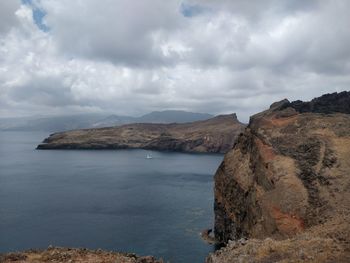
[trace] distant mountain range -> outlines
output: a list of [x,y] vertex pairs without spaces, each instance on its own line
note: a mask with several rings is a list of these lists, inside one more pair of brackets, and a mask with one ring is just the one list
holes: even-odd
[[25,131],[44,131],[51,132],[64,131],[76,129],[91,128],[108,127],[134,123],[183,123],[209,119],[213,117],[213,115],[202,113],[198,113],[174,110],[167,110],[165,111],[156,111],[137,117],[115,115],[99,114],[90,114],[70,115],[46,117],[38,117],[6,118],[0,118],[0,130]]

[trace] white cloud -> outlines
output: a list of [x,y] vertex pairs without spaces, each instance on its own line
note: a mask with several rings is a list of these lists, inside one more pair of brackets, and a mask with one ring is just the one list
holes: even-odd
[[350,7],[349,1],[295,1],[292,6],[290,1],[253,1],[202,1],[158,0],[136,1],[125,0],[83,1],[72,1],[36,0],[33,5],[46,13],[42,21],[50,30],[44,33],[34,20],[31,7],[14,1],[2,1],[0,10],[7,16],[1,16],[0,39],[0,114],[4,116],[11,115],[65,113],[72,111],[112,111],[120,114],[137,115],[153,110],[172,108],[214,113],[236,112],[245,121],[250,115],[266,107],[274,101],[287,97],[291,99],[310,99],[323,93],[349,89],[350,79],[350,18],[348,14]]
[[156,37],[161,30],[169,30],[181,26],[183,16],[178,12],[179,8],[179,1],[147,0],[143,1],[113,0],[96,1],[94,0],[76,1],[64,0],[60,1],[49,0],[45,1],[41,1],[41,6],[48,14],[45,20],[46,24],[51,28],[51,32],[60,49],[64,52],[72,56],[83,56],[92,59],[112,60],[114,64],[122,64],[132,66],[144,66],[148,67],[153,64],[168,63],[167,58],[163,56],[162,51]]

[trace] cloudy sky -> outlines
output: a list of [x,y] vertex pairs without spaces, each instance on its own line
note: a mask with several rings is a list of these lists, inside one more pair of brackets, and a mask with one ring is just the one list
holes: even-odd
[[111,0],[0,0],[0,117],[93,112],[110,112],[127,115],[140,115],[154,110],[179,109],[216,114],[236,112],[241,120],[246,121],[248,116],[265,108],[273,102],[284,98],[308,100],[325,93],[350,89],[350,0],[264,0]]

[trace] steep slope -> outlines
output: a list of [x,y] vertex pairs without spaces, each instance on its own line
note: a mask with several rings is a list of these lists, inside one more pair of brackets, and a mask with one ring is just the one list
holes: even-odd
[[244,133],[239,136],[233,149],[227,153],[215,176],[215,236],[218,241],[225,244],[230,240],[238,240],[242,238],[251,238],[247,241],[232,242],[224,249],[209,257],[207,262],[321,262],[350,262],[350,126],[350,92],[344,92],[325,95],[310,102],[290,102],[286,100],[271,105],[270,109],[252,117]]
[[244,127],[237,119],[236,114],[230,115],[221,115],[208,120],[181,124],[152,124],[148,123],[140,124],[132,124],[116,127],[95,129],[77,130],[52,134],[49,138],[45,139],[43,144],[38,145],[37,149],[119,149],[136,148],[160,150],[173,151],[196,152],[203,152],[224,153],[231,149],[237,135],[241,132]]

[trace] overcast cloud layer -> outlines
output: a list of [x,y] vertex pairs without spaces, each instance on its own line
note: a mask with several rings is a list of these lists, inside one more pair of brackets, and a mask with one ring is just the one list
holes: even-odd
[[236,112],[241,120],[246,121],[250,115],[265,108],[273,102],[284,98],[308,100],[325,93],[350,89],[350,1],[344,0],[325,1],[281,0],[254,1],[240,0],[86,0],[82,1],[60,0],[1,0],[0,8],[0,117],[40,114],[62,114],[88,112],[113,112],[117,114],[138,115],[154,110],[181,109],[215,114]]

